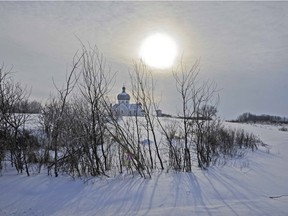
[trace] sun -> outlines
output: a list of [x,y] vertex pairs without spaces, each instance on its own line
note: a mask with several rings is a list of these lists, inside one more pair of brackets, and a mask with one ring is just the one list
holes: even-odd
[[148,65],[152,67],[163,69],[168,68],[172,66],[177,55],[177,47],[176,43],[171,37],[166,34],[160,33],[156,33],[146,38],[142,43],[139,54],[143,61]]

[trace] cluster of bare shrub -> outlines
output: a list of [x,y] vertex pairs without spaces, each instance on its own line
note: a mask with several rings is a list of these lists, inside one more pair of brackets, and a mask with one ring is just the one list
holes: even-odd
[[19,104],[31,104],[28,100],[29,95],[26,90],[26,89],[22,87],[20,83],[14,82],[11,71],[11,69],[5,68],[3,64],[0,68],[0,170],[4,169],[3,168],[3,162],[8,156],[12,166],[15,167],[18,172],[21,173],[25,170],[28,176],[30,175],[28,164],[37,162],[36,153],[40,146],[37,139],[30,131],[25,128],[25,124],[29,121],[29,116],[24,113],[18,113]]
[[[216,165],[219,159],[224,160],[241,157],[245,155],[247,149],[251,149],[253,151],[257,149],[259,144],[263,144],[258,137],[251,133],[246,132],[242,129],[233,129],[224,127],[221,121],[216,118],[212,118],[212,120],[206,121],[194,119],[192,120],[188,120],[188,127],[189,133],[187,133],[188,141],[187,149],[184,142],[185,138],[184,130],[181,127],[181,122],[177,121],[170,121],[162,131],[166,138],[166,148],[169,151],[168,156],[169,160],[168,167],[180,171],[187,171],[187,162],[191,167],[191,158],[195,161],[200,168],[204,169],[208,168],[211,164]],[[185,158],[187,156],[187,152],[194,154],[189,159]],[[188,171],[190,171],[190,167],[188,167]]]
[[132,174],[137,173],[143,177],[151,177],[151,173],[156,170],[173,169],[179,171],[191,172],[193,160],[201,168],[207,168],[220,157],[227,156],[233,157],[237,155],[239,150],[245,148],[255,149],[260,141],[253,135],[239,130],[225,129],[217,117],[217,111],[216,107],[218,100],[216,86],[213,82],[200,83],[198,79],[199,70],[199,61],[195,62],[190,68],[181,64],[173,73],[181,100],[182,109],[177,118],[171,119],[157,117],[154,112],[159,108],[154,96],[155,85],[152,73],[142,61],[134,63],[134,67],[130,74],[132,90],[132,96],[136,103],[140,103],[145,113],[144,117],[136,116],[126,117],[116,116],[111,107],[109,96],[115,77],[106,64],[102,54],[94,47],[87,47],[83,45],[80,53],[74,56],[71,70],[67,75],[66,81],[61,88],[55,85],[57,94],[52,96],[42,108],[41,117],[42,131],[35,136],[24,127],[29,115],[12,112],[14,104],[23,104],[28,98],[26,91],[8,77],[8,73],[0,72],[1,127],[0,134],[0,156],[1,162],[9,160],[19,173],[26,171],[28,176],[35,165],[39,173],[43,167],[47,169],[49,175],[57,176],[62,172],[75,177],[102,176],[114,176],[124,172]]
[[284,127],[279,128],[279,131],[287,132],[288,130],[288,128],[283,126]]

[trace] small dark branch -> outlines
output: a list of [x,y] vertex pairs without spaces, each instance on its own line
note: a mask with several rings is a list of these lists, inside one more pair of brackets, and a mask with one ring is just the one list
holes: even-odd
[[276,196],[269,196],[269,198],[273,199],[277,199],[283,197],[287,197],[288,195],[280,195]]

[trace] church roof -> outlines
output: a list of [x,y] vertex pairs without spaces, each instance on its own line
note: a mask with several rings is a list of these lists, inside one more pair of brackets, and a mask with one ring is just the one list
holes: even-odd
[[120,100],[130,100],[130,95],[125,92],[125,88],[126,89],[123,85],[122,91],[119,95],[118,93],[117,99]]

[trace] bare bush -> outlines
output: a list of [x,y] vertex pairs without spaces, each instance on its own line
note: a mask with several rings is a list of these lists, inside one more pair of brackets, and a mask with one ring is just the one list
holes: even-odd
[[288,128],[286,127],[283,127],[279,128],[279,131],[283,131],[284,132],[288,131]]
[[[217,100],[213,103],[213,97],[215,97],[216,89],[216,85],[212,82],[206,82],[199,84],[198,76],[200,71],[200,60],[197,60],[191,67],[187,67],[181,62],[179,68],[174,73],[174,77],[176,82],[176,86],[178,91],[181,96],[182,108],[180,116],[183,120],[183,124],[184,148],[184,163],[183,170],[187,172],[191,172],[192,163],[191,162],[191,150],[195,143],[198,165],[199,167],[203,167],[203,161],[204,155],[210,152],[209,146],[204,146],[202,141],[202,137],[205,132],[205,127],[209,127],[209,121],[216,113],[215,108],[215,104],[217,104]],[[209,104],[213,104],[212,106]]]
[[[153,169],[153,160],[151,151],[150,134],[152,137],[153,143],[155,147],[157,158],[160,164],[160,167],[163,171],[164,167],[163,162],[161,157],[161,153],[160,153],[158,141],[156,137],[155,124],[155,117],[154,112],[155,114],[154,105],[155,101],[154,96],[154,90],[155,86],[152,74],[148,67],[144,62],[140,61],[140,62],[134,64],[134,69],[132,73],[130,73],[133,95],[136,100],[136,103],[141,103],[144,113],[145,125],[143,126],[145,129],[147,137],[149,151],[150,163],[151,169]],[[137,119],[137,114],[136,117]]]
[[[12,69],[6,69],[3,64],[0,70],[0,129],[1,133],[0,142],[0,154],[1,164],[5,157],[9,151],[10,155],[10,159],[11,165],[15,167],[18,173],[21,173],[25,170],[28,176],[30,175],[29,168],[29,163],[36,163],[35,153],[39,148],[37,140],[29,131],[24,128],[30,116],[22,112],[17,112],[20,104],[27,104],[29,93],[23,88],[19,82],[14,82],[12,75]],[[0,167],[0,170],[2,168],[2,164]]]

